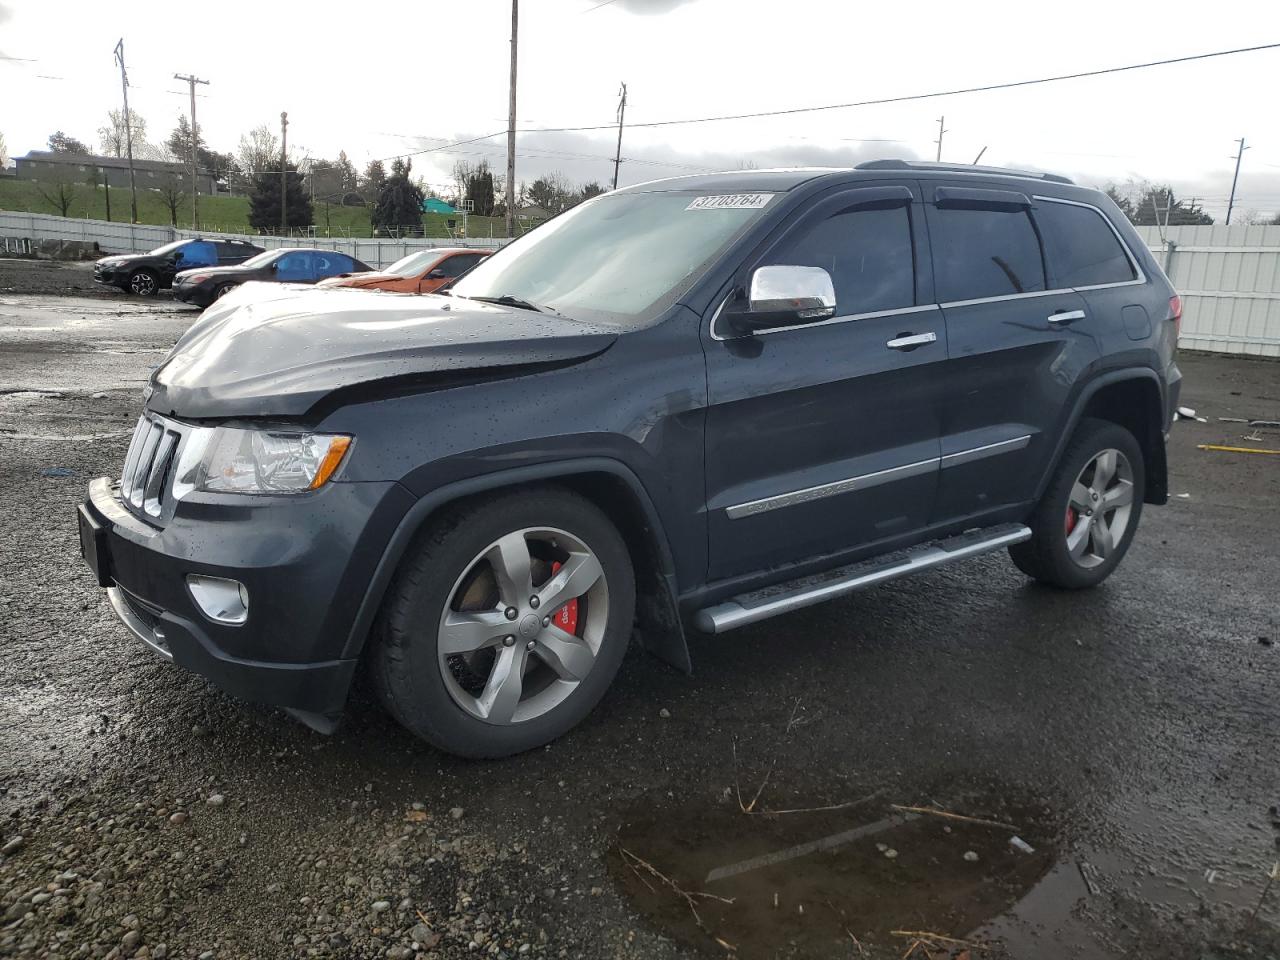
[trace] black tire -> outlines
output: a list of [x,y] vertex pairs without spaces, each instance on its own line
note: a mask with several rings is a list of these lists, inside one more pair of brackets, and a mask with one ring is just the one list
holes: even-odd
[[218,286],[213,292],[210,303],[216,302],[232,290],[236,288],[237,284],[227,283]]
[[156,297],[160,288],[160,281],[158,276],[152,271],[144,269],[137,269],[130,274],[127,284],[128,291],[136,295],[147,298]]
[[[1139,524],[1145,490],[1145,466],[1140,445],[1127,429],[1110,421],[1086,418],[1080,422],[1028,524],[1032,530],[1031,539],[1008,548],[1010,555],[1018,569],[1040,582],[1064,589],[1085,589],[1101,583],[1119,564],[1130,546]],[[1074,525],[1067,514],[1072,507],[1071,495],[1076,481],[1101,453],[1107,450],[1118,451],[1128,463],[1131,479],[1129,511],[1121,535],[1113,542],[1105,559],[1089,556],[1086,561],[1074,559],[1068,544],[1068,525]],[[1083,519],[1077,514],[1076,524]]]
[[[371,639],[369,677],[384,706],[405,728],[442,751],[469,758],[496,758],[519,753],[548,743],[578,724],[598,703],[621,666],[631,634],[635,604],[634,574],[626,544],[612,523],[593,503],[566,489],[548,487],[504,494],[454,509],[424,532],[409,550],[390,586]],[[439,625],[460,578],[487,547],[513,532],[542,526],[561,530],[587,545],[600,564],[607,587],[607,614],[594,664],[569,696],[543,714],[519,722],[489,723],[460,707],[445,678],[439,650]]]

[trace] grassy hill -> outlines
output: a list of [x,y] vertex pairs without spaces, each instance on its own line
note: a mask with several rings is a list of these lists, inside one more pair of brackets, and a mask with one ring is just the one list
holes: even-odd
[[[201,195],[199,202],[201,227],[211,232],[252,234],[248,221],[249,205],[247,197],[211,196]],[[318,202],[314,205],[315,236],[368,237],[372,235],[368,209],[364,207],[348,207]],[[6,177],[0,179],[0,209],[58,215],[60,210],[42,195],[38,183]],[[75,196],[68,212],[71,217],[106,220],[106,200],[103,189],[81,184],[74,187]],[[159,191],[140,187],[137,192],[139,223],[170,225],[170,212]],[[473,239],[505,235],[505,224],[499,217],[468,217],[468,233]],[[111,192],[111,220],[127,223],[129,212],[129,190],[112,187]],[[425,236],[450,238],[446,215],[423,214]],[[189,196],[177,210],[178,227],[190,228],[190,204]]]

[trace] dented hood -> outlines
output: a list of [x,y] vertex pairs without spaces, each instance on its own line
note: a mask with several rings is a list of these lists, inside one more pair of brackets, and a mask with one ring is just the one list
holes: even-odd
[[616,331],[563,317],[439,295],[403,296],[340,288],[325,289],[250,282],[213,304],[179,340],[150,380],[149,410],[185,418],[301,416],[334,390],[361,384],[418,379],[428,384],[433,376],[580,360],[602,352],[616,340]]

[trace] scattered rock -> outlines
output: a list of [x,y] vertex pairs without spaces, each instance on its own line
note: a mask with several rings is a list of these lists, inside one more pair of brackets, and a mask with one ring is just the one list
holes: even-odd
[[383,900],[373,902],[372,909],[373,913],[378,914],[382,913],[390,909],[391,905],[389,901]]
[[975,862],[979,860],[979,856],[977,852],[970,849],[963,854],[963,860],[970,862]]
[[4,844],[0,849],[0,853],[7,856],[15,853],[23,847],[25,841],[23,835],[15,835]]
[[455,820],[459,820],[463,817],[465,812],[462,807],[453,807],[450,811],[451,818]]
[[660,718],[665,719],[670,719],[671,715],[670,711],[666,708],[662,708],[659,712]]
[[175,825],[183,825],[188,819],[188,814],[182,811],[178,811],[169,816],[169,822]]
[[221,794],[213,794],[207,798],[206,803],[210,806],[219,807],[225,804],[225,797]]
[[884,857],[888,859],[896,859],[898,856],[898,851],[893,848],[887,848],[883,853]]

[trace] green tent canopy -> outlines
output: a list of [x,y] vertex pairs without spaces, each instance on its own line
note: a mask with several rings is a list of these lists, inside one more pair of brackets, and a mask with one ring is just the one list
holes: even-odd
[[457,211],[454,207],[442,200],[434,197],[427,197],[422,204],[422,211],[428,213],[456,215]]

